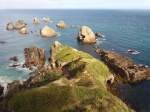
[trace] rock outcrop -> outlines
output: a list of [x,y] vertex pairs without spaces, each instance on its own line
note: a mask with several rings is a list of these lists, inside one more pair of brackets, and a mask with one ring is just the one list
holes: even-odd
[[82,42],[83,43],[95,43],[96,41],[95,35],[94,35],[93,31],[89,28],[85,26],[82,26],[79,31],[78,33],[77,40]]
[[9,22],[7,25],[6,30],[14,30],[13,22]]
[[104,38],[104,37],[101,33],[97,32],[95,35],[98,37]]
[[12,60],[16,62],[18,61],[18,60],[17,56],[14,56],[9,59]]
[[59,22],[56,26],[60,28],[64,28],[63,29],[67,28],[67,26],[64,21],[60,20],[62,21],[59,21]]
[[39,22],[38,18],[35,17],[33,21],[33,24],[39,24]]
[[14,26],[14,29],[20,29],[26,26],[26,22],[25,24],[24,20],[19,20],[19,22],[18,20]]
[[17,90],[21,89],[21,85],[19,81],[18,80],[14,80],[12,83],[8,83],[7,88],[7,94],[11,93],[15,91],[19,91]]
[[50,23],[50,18],[45,18],[45,16],[42,20],[48,23]]
[[44,37],[50,37],[57,36],[58,35],[56,31],[55,31],[51,28],[47,26],[46,26],[42,28],[40,32],[41,36]]
[[25,57],[25,61],[24,66],[30,69],[32,69],[33,65],[35,67],[39,67],[44,65],[45,63],[45,50],[43,49],[38,48],[34,46],[30,46],[29,48],[25,48],[24,51]]
[[0,97],[3,93],[4,87],[3,88],[0,84]]
[[21,34],[29,34],[29,33],[26,28],[20,28],[22,29],[18,32]]
[[148,68],[144,66],[139,66],[135,65],[131,58],[130,58],[126,56],[122,56],[116,53],[111,51],[101,50],[100,52],[101,60],[105,62],[112,72],[119,76],[121,76],[124,81],[129,82],[136,82],[146,79],[150,78],[150,68]]

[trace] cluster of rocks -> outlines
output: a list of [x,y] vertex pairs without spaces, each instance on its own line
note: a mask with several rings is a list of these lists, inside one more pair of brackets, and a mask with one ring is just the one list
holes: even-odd
[[35,67],[39,67],[44,65],[45,63],[45,50],[43,49],[38,48],[34,46],[29,46],[31,47],[27,48],[24,49],[25,59],[24,67],[28,67],[26,68],[32,69],[33,65]]
[[150,77],[150,68],[148,68],[144,66],[139,66],[135,65],[131,58],[130,58],[126,56],[122,56],[118,54],[115,52],[103,50],[99,50],[101,51],[98,53],[101,58],[102,62],[103,60],[105,64],[109,67],[112,72],[118,76],[121,76],[123,80],[123,81],[130,82],[138,82],[142,80],[147,79]]

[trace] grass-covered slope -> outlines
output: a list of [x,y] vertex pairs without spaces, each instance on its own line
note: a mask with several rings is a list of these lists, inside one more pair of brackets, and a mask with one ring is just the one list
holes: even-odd
[[[28,89],[21,90],[17,92],[7,96],[5,99],[5,103],[10,110],[10,111],[17,112],[131,112],[132,110],[127,107],[123,102],[116,97],[109,93],[105,87],[104,80],[111,74],[106,66],[98,60],[87,54],[83,52],[79,51],[67,46],[62,46],[59,42],[55,42],[51,48],[51,63],[56,69],[60,67],[63,71],[62,75],[55,80],[52,81],[48,83],[41,83],[41,85],[40,86]],[[46,75],[48,75],[49,74],[47,72]],[[50,76],[52,74],[50,73],[49,73]]]

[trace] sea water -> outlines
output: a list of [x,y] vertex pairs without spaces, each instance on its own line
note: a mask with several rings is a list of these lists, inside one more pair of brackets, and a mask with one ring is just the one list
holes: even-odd
[[[28,47],[32,45],[42,48],[46,50],[46,56],[47,60],[50,56],[50,52],[49,54],[50,47],[54,41],[58,41],[64,45],[71,46],[77,49],[88,53],[95,57],[95,58],[100,59],[94,51],[93,46],[96,45],[100,46],[100,48],[108,50],[112,50],[122,55],[131,57],[137,66],[141,64],[146,66],[150,66],[150,10],[0,10],[0,41],[5,41],[5,44],[0,44],[0,85],[6,86],[8,82],[12,82],[14,80],[18,80],[23,81],[27,79],[30,72],[27,68],[20,68],[14,69],[9,67],[13,62],[8,59],[13,56],[17,56],[19,60],[18,63],[24,63],[24,48]],[[126,83],[117,87],[118,91],[120,91],[120,97],[125,99],[125,101],[132,105],[130,106],[138,111],[144,111],[142,112],[150,111],[150,81],[146,80],[141,82],[137,84],[132,84]],[[98,42],[95,44],[82,44],[77,41],[77,36],[78,32],[81,26],[87,26],[91,28],[94,33],[99,32],[106,37],[104,39],[98,38]],[[8,31],[6,30],[6,26],[8,22],[15,22],[22,19],[27,23],[27,27],[29,34],[25,35],[19,34],[18,30]],[[40,36],[35,35],[40,33],[40,29],[44,27],[45,25],[49,26],[59,33],[59,36],[50,38],[44,38]],[[60,29],[55,26],[61,19],[67,24],[68,28],[66,29]],[[40,24],[35,25],[32,23],[35,16],[40,20]],[[51,21],[50,23],[46,23],[42,21],[42,17],[49,17]],[[139,54],[131,54],[127,52],[130,48],[139,52]],[[78,28],[71,28],[72,25],[76,25],[80,27]],[[32,29],[33,33],[29,33]]]

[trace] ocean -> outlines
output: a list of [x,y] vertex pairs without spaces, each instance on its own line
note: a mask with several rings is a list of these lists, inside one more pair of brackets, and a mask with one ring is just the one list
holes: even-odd
[[[4,86],[9,82],[11,82],[14,80],[18,80],[23,81],[27,79],[28,75],[31,71],[25,68],[21,68],[13,69],[8,66],[13,63],[13,62],[8,59],[13,56],[17,56],[19,60],[18,63],[24,63],[24,48],[34,45],[38,47],[46,49],[46,56],[47,60],[50,56],[50,52],[49,54],[50,47],[54,41],[58,41],[64,45],[71,46],[77,49],[88,53],[95,57],[95,58],[100,59],[94,51],[93,46],[96,45],[100,46],[100,48],[108,50],[113,50],[122,55],[131,57],[136,65],[141,65],[150,66],[150,10],[55,10],[31,10],[0,10],[0,41],[5,41],[5,44],[0,44],[0,84]],[[150,80],[146,80],[139,83],[135,84],[124,83],[116,88],[120,91],[120,98],[124,99],[124,101],[131,105],[131,107],[140,112],[150,112]],[[82,44],[77,41],[77,35],[80,28],[71,28],[72,25],[76,25],[80,27],[83,26],[87,26],[92,29],[94,33],[99,32],[105,36],[105,39],[99,38],[97,43],[93,44]],[[11,21],[15,23],[17,21],[23,19],[27,24],[27,28],[29,32],[31,30],[35,33],[30,33],[26,35],[19,34],[18,30],[11,31],[7,31],[6,28],[7,23]],[[59,33],[59,36],[50,38],[44,38],[40,36],[36,36],[37,32],[39,34],[41,27],[42,29],[45,25],[49,26]],[[66,29],[60,29],[55,26],[61,19],[67,24],[68,28]],[[46,23],[42,21],[42,17],[49,17],[51,21],[50,23]],[[131,54],[126,51],[130,49],[133,49],[139,52],[139,54]],[[34,17],[36,17],[40,20],[40,24],[36,25],[33,24]]]

